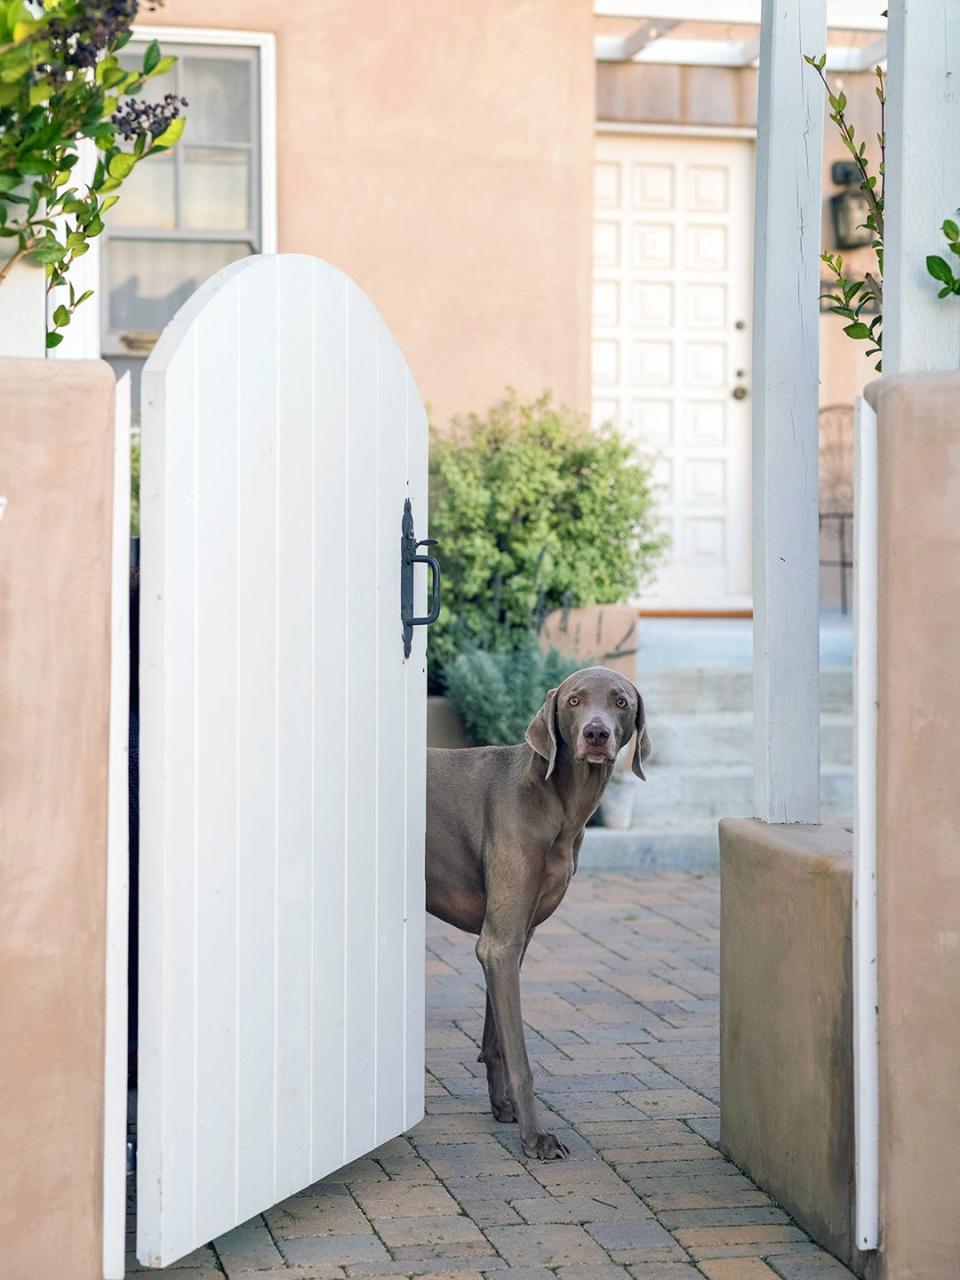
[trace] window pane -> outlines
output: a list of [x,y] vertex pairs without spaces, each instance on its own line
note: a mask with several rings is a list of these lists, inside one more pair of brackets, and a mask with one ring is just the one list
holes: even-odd
[[113,333],[154,334],[159,332],[179,308],[204,280],[226,265],[249,254],[252,247],[244,243],[147,241],[131,241],[112,239],[105,257],[109,328]]
[[169,152],[144,158],[123,183],[119,192],[119,201],[106,216],[109,227],[169,229],[175,228],[175,186],[173,153]]
[[191,143],[251,142],[252,61],[245,59],[181,55],[183,93],[190,105],[185,112],[188,122],[184,138]]
[[183,151],[183,186],[181,204],[182,227],[195,230],[243,230],[251,226],[250,205],[250,160],[248,151],[190,147]]

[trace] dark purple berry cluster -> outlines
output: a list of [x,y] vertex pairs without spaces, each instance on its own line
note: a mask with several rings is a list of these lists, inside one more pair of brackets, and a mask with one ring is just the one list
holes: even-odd
[[111,119],[121,137],[127,141],[133,141],[144,136],[159,137],[180,114],[181,108],[188,105],[187,100],[169,92],[160,102],[148,102],[144,99],[130,98],[113,115]]
[[[141,6],[140,0],[93,0],[84,6],[83,13],[69,17],[52,16],[43,34],[50,42],[52,55],[48,64],[37,68],[38,73],[61,85],[69,72],[93,67],[101,54],[119,35],[128,30],[135,19]],[[151,12],[160,6],[163,0],[146,0],[146,6]]]

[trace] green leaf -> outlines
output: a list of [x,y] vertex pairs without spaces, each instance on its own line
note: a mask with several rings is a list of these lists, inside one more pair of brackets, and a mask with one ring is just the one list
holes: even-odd
[[856,322],[849,325],[844,328],[844,333],[853,339],[868,339],[872,336],[869,327],[865,324],[861,322]]
[[58,346],[63,340],[63,335],[55,332],[49,332],[46,337],[46,347],[49,349]]
[[132,153],[120,152],[109,159],[108,170],[110,177],[120,182],[129,175],[136,163],[136,158]]
[[161,59],[161,53],[158,41],[155,38],[148,46],[145,52],[143,62],[143,70],[144,74],[149,74],[156,69]]
[[960,237],[960,226],[953,220],[948,219],[944,221],[942,228],[945,235],[952,241],[957,241]]
[[9,171],[4,173],[0,173],[0,195],[4,194],[20,184],[22,179],[20,174],[15,171]]
[[173,120],[166,130],[154,140],[154,146],[151,150],[158,148],[166,149],[175,145],[183,133],[186,123],[186,118],[181,116]]
[[53,317],[54,323],[59,327],[64,327],[68,325],[70,321],[70,313],[68,309],[65,305],[61,304],[55,309]]
[[953,274],[951,269],[947,262],[941,257],[937,255],[929,255],[926,259],[926,266],[929,273],[933,278],[947,284],[952,284],[953,278]]

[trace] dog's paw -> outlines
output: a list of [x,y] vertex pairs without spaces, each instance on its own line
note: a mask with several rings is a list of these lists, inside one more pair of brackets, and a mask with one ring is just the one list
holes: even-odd
[[522,1141],[523,1152],[529,1157],[544,1160],[564,1159],[569,1153],[568,1149],[553,1133],[538,1133],[530,1141]]
[[501,1123],[517,1123],[517,1115],[514,1106],[507,1098],[501,1101],[491,1100],[491,1111],[495,1119]]

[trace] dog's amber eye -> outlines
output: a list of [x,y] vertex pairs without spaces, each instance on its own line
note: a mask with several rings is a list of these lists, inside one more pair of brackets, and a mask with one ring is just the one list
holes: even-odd
[[621,696],[617,698],[616,704],[619,708],[623,708],[627,706],[627,700]]
[[579,697],[572,695],[568,700],[568,705],[573,706],[579,705],[580,701]]

